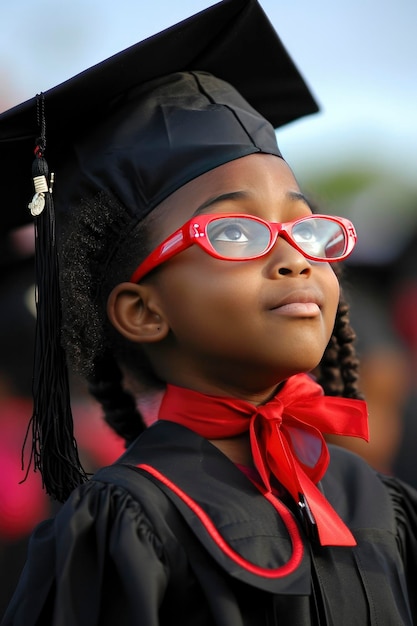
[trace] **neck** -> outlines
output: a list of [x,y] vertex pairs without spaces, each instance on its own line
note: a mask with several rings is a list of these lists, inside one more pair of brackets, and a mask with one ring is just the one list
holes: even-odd
[[210,439],[209,441],[223,453],[230,460],[234,463],[250,467],[253,467],[253,460],[250,443],[249,432],[237,436],[223,439]]
[[284,384],[286,379],[275,381],[268,385],[252,385],[240,383],[227,382],[215,380],[207,380],[193,373],[186,372],[185,377],[181,371],[179,375],[171,375],[163,378],[168,384],[200,393],[211,396],[216,396],[241,400],[248,402],[256,406],[262,405],[270,400],[279,390]]

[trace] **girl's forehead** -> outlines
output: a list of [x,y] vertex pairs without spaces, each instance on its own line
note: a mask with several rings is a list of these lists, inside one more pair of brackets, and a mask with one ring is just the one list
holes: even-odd
[[299,186],[289,166],[282,158],[259,153],[243,157],[226,163],[194,179],[177,190],[167,198],[153,211],[152,220],[153,226],[152,231],[155,236],[163,237],[169,235],[196,214],[205,213],[250,211],[251,206],[256,213],[262,206],[279,207],[285,200],[289,193],[299,193]]

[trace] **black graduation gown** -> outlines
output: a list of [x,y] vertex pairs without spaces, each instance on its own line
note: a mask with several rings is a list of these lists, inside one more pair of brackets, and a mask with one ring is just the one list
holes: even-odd
[[168,422],[158,422],[144,433],[115,465],[101,470],[88,483],[76,489],[54,519],[40,524],[31,539],[27,564],[2,625],[38,626],[250,626],[371,625],[407,626],[417,622],[417,610],[408,599],[415,602],[417,550],[417,493],[395,480],[380,477],[359,458],[341,448],[331,447],[331,463],[321,484],[325,495],[356,536],[357,547],[321,547],[306,537],[297,519],[301,539],[292,543],[282,518],[249,479],[213,445],[184,427]]

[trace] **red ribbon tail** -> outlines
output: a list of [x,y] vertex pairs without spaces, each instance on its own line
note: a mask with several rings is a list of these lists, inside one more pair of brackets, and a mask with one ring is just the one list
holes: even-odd
[[298,478],[306,500],[316,525],[319,541],[322,546],[355,546],[357,543],[352,533],[317,487],[309,480],[307,476],[303,476],[304,472],[298,472]]

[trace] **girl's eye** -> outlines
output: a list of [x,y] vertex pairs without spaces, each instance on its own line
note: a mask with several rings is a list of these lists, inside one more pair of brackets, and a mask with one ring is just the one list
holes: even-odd
[[267,247],[270,239],[270,234],[269,229],[265,225],[250,218],[221,218],[213,220],[208,226],[207,231],[208,238],[214,249],[220,254],[226,258],[252,258],[257,256],[263,252]]
[[323,217],[316,218],[312,217],[305,222],[297,223],[292,230],[292,238],[305,253],[324,259],[332,259],[343,254],[346,248],[346,238],[343,230],[339,223]]
[[310,242],[316,241],[317,237],[317,228],[315,228],[313,224],[309,223],[311,224],[306,224],[298,225],[296,232],[293,232],[294,239],[297,243]]
[[236,224],[229,224],[218,228],[217,232],[212,234],[211,239],[220,242],[229,242],[248,243],[248,238],[243,229],[240,225]]

